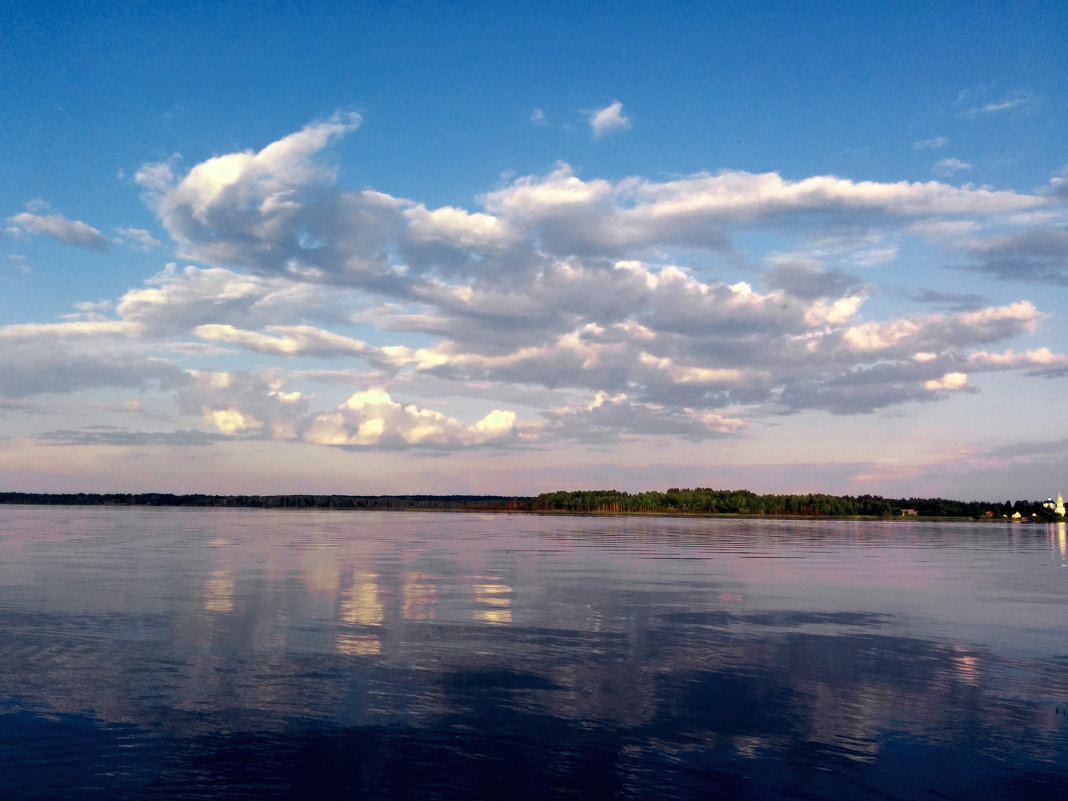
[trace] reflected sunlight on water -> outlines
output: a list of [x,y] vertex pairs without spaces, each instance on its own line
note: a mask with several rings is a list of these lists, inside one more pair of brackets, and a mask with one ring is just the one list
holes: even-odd
[[[506,584],[494,581],[487,583],[477,583],[473,584],[475,602],[476,606],[473,611],[473,619],[496,624],[512,623],[511,600],[512,589]],[[480,581],[484,580],[481,576]]]
[[233,572],[226,570],[213,570],[205,583],[204,598],[204,608],[209,611],[222,612],[233,612],[234,579]]
[[357,569],[352,572],[351,585],[342,591],[339,612],[341,620],[347,623],[371,626],[377,626],[383,622],[384,608],[379,597],[378,574],[365,570]]
[[1066,523],[1062,521],[1054,524],[1051,528],[1050,537],[1051,549],[1055,559],[1061,567],[1068,567],[1068,530],[1066,530]]

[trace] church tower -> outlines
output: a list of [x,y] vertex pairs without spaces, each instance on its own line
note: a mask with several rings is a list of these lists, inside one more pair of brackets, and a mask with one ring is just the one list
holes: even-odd
[[1061,493],[1058,493],[1055,509],[1055,513],[1059,516],[1065,516],[1065,510],[1064,501]]

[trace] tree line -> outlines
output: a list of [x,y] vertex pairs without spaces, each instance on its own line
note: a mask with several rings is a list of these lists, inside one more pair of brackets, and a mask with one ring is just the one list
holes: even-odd
[[1010,518],[1016,513],[1027,519],[1056,520],[1056,516],[1039,501],[961,501],[939,498],[886,498],[877,495],[783,494],[757,494],[747,490],[720,490],[697,487],[631,493],[615,490],[552,491],[534,496],[464,495],[325,495],[303,494],[265,495],[227,495],[151,493],[40,493],[0,492],[0,504],[165,506],[293,509],[512,511],[559,512],[594,514],[728,514],[743,515],[857,517],[895,517],[914,513],[921,517],[984,518]]
[[533,499],[530,507],[535,511],[564,511],[588,513],[616,513],[735,514],[743,515],[891,517],[914,513],[918,516],[967,518],[1010,517],[1016,512],[1026,518],[1054,519],[1055,515],[1039,501],[969,502],[938,498],[886,498],[877,495],[783,494],[757,494],[747,490],[717,490],[709,488],[671,489],[664,492],[654,491],[631,493],[612,490],[559,491],[540,494]]
[[225,495],[150,493],[37,493],[1,492],[0,504],[89,505],[167,506],[296,509],[423,509],[490,510],[516,508],[520,500],[528,506],[530,498],[517,499],[503,496],[487,495],[425,495],[381,496],[288,494],[282,495]]

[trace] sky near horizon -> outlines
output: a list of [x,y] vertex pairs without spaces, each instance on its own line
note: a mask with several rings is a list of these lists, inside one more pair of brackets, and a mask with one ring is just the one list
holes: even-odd
[[992,499],[1041,498],[1068,490],[1068,9],[1064,2],[946,3],[526,3],[14,3],[0,12],[0,490],[249,493],[532,493],[561,488],[665,489],[670,486]]

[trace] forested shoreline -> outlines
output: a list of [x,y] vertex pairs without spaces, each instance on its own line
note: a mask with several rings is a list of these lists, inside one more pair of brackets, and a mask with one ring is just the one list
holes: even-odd
[[0,504],[81,505],[87,506],[106,505],[298,509],[375,509],[504,510],[515,508],[518,500],[529,506],[530,497],[521,499],[492,495],[382,495],[378,496],[293,494],[275,495],[226,495],[149,493],[35,493],[1,492]]
[[940,498],[886,498],[878,495],[782,494],[758,494],[745,490],[717,490],[709,488],[673,489],[632,493],[611,490],[554,491],[533,496],[467,495],[342,495],[338,494],[226,495],[151,493],[42,493],[0,492],[0,504],[27,504],[85,506],[166,506],[289,509],[512,511],[543,513],[701,515],[731,515],[791,517],[930,517],[986,519],[1012,518],[1016,513],[1023,519],[1055,520],[1057,516],[1040,501],[1021,500],[998,502],[953,500]]
[[533,499],[532,509],[595,513],[656,513],[758,515],[780,516],[885,517],[917,516],[986,519],[1011,517],[1017,513],[1023,518],[1056,519],[1056,515],[1039,501],[1022,500],[998,502],[986,501],[962,501],[940,498],[886,498],[878,495],[782,494],[761,495],[745,490],[686,489],[672,488],[664,492],[654,491],[638,493],[607,491],[562,491],[542,494]]

